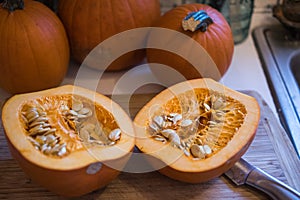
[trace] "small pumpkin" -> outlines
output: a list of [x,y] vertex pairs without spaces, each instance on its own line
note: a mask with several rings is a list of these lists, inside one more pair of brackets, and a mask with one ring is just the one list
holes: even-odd
[[0,72],[1,76],[0,83],[0,87],[12,94],[36,91],[58,86],[62,82],[68,68],[69,60],[69,46],[67,36],[64,28],[58,17],[49,9],[41,3],[30,0],[21,0],[17,1],[11,0],[4,0],[0,6],[0,67]]
[[[172,30],[185,35],[202,47],[207,53],[200,51],[194,46],[186,43],[190,42],[188,39],[177,42],[182,39],[178,37],[173,38],[172,34],[167,34],[163,35],[154,31],[149,33],[148,42],[148,46],[152,46],[156,43],[161,43],[161,46],[169,46],[171,44],[176,42],[177,46],[173,48],[175,52],[162,49],[157,49],[151,48],[147,49],[147,59],[151,66],[152,71],[159,77],[162,72],[161,67],[156,65],[151,65],[151,63],[159,63],[167,66],[184,76],[185,80],[204,77],[207,78],[213,78],[218,81],[225,73],[229,67],[233,56],[234,46],[234,42],[230,26],[220,12],[206,4],[197,4],[184,4],[168,11],[154,24],[154,27]],[[203,60],[203,57],[210,57],[215,64],[216,65],[208,64]],[[186,57],[182,57],[176,53],[180,49],[185,48]],[[216,76],[207,77],[206,74],[210,74],[209,72],[218,69],[218,75]],[[198,58],[199,62],[195,64],[188,58]],[[161,79],[165,80],[166,78],[162,77]],[[211,69],[215,67],[217,69]]]
[[219,176],[232,167],[235,162],[244,154],[250,145],[254,137],[260,118],[260,110],[257,102],[254,98],[230,89],[211,79],[195,79],[177,84],[163,91],[156,96],[143,107],[136,116],[134,120],[134,124],[136,132],[136,145],[139,150],[144,153],[153,167],[163,174],[173,179],[190,183],[195,183],[204,182]]
[[[152,25],[152,23],[160,17],[160,4],[159,0],[87,0],[83,1],[79,0],[59,0],[58,13],[63,23],[66,28],[71,46],[72,56],[77,63],[82,63],[92,50],[99,44],[110,37],[127,30],[142,27],[147,27]],[[145,57],[145,50],[137,50],[123,55],[108,66],[98,66],[90,65],[91,68],[102,69],[110,71],[116,71],[128,68],[141,63]],[[126,42],[130,43],[130,38]]]
[[66,85],[55,88],[32,93],[16,95],[9,99],[3,107],[2,116],[3,125],[10,150],[13,156],[24,171],[32,180],[51,191],[60,195],[67,196],[79,196],[100,188],[106,185],[118,175],[129,158],[130,154],[134,147],[134,135],[133,126],[131,120],[122,108],[105,96],[83,88],[75,86]]

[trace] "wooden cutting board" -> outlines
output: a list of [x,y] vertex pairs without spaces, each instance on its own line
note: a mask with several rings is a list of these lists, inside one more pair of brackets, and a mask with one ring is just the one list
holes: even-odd
[[[176,199],[180,200],[187,199],[227,199],[231,198],[246,199],[268,199],[268,196],[259,191],[248,186],[243,186],[237,187],[228,179],[224,176],[219,177],[205,183],[195,184],[189,184],[176,181],[164,176],[157,172],[141,173],[128,173],[122,172],[116,179],[107,186],[77,199],[131,199]],[[258,100],[261,108],[261,119],[256,136],[248,151],[243,157],[246,160],[299,191],[300,191],[300,163],[292,146],[284,130],[280,125],[271,110],[261,98],[258,94],[252,91],[242,91],[253,96]],[[14,199],[18,198],[27,199],[64,199],[32,182],[22,171],[14,159],[10,155],[5,138],[1,121],[0,122],[0,199]],[[128,96],[113,96],[112,98],[122,106],[125,110],[129,110],[130,116],[134,117],[138,111],[155,94],[145,94],[143,95],[134,95],[130,98],[130,102],[128,105]]]

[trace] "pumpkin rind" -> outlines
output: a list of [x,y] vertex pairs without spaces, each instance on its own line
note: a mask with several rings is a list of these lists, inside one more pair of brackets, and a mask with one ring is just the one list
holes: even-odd
[[[154,166],[160,166],[157,170],[163,174],[177,180],[192,183],[197,183],[207,181],[220,175],[229,169],[246,151],[250,145],[254,137],[260,118],[260,110],[257,101],[251,97],[230,89],[210,79],[196,79],[177,84],[165,90],[160,93],[144,106],[136,116],[134,120],[134,124],[136,132],[136,145],[140,151],[150,156],[149,162]],[[149,136],[148,128],[149,121],[153,116],[153,114],[163,109],[161,106],[178,95],[179,95],[197,88],[208,88],[226,95],[238,101],[245,106],[247,113],[245,116],[243,123],[225,147],[211,156],[204,159],[192,159],[184,154],[180,149],[176,148],[168,143],[165,144],[155,140]]]
[[[225,73],[231,64],[234,48],[234,43],[231,28],[222,14],[210,6],[203,4],[184,4],[173,9],[165,13],[153,26],[174,30],[186,35],[200,44],[204,48],[215,63],[220,73],[220,79]],[[147,57],[148,63],[160,63],[175,69],[187,79],[200,78],[204,76],[198,71],[194,67],[189,61],[171,52],[165,51],[161,49],[147,49]],[[182,26],[182,22],[187,15],[193,12],[201,11],[199,10],[204,10],[211,19],[214,22],[208,26],[206,31],[203,32],[199,30],[193,32],[184,30]],[[153,35],[149,34],[148,43],[155,43],[156,38],[155,31]],[[194,52],[192,48],[188,53],[197,57],[197,52]],[[159,73],[159,69],[155,69],[154,65],[152,71]],[[165,42],[171,42],[171,38],[165,38]],[[207,79],[212,77],[203,77]]]
[[13,94],[19,93],[30,92],[58,86],[62,81],[68,68],[69,58],[69,48],[67,36],[64,28],[58,17],[49,9],[44,5],[35,1],[24,0],[24,10],[17,9],[11,12],[0,6],[0,41],[1,45],[0,54],[0,72],[1,76],[0,83],[0,87]]
[[[114,35],[130,29],[151,26],[153,22],[159,18],[160,14],[160,4],[158,0],[126,0],[122,1],[116,0],[87,0],[83,2],[79,0],[61,0],[59,2],[58,13],[67,31],[71,47],[72,56],[78,63],[82,63],[91,51],[99,44],[106,39]],[[145,50],[138,50],[123,55],[111,64],[106,70],[115,71],[128,68],[140,63],[145,57]],[[96,66],[89,66],[93,68],[100,68]]]
[[[65,196],[79,196],[100,188],[106,185],[116,177],[120,172],[122,168],[126,163],[134,146],[134,132],[131,120],[122,108],[108,98],[104,96],[80,87],[72,86],[62,86],[60,87],[33,93],[16,95],[8,100],[3,107],[2,116],[3,125],[10,149],[12,154],[26,174],[36,182],[48,189],[58,194]],[[94,146],[75,151],[61,158],[46,155],[37,150],[27,139],[26,132],[20,118],[20,113],[24,104],[29,101],[45,97],[50,97],[56,95],[77,95],[96,103],[104,108],[111,113],[122,131],[122,135],[120,140],[115,145],[106,147],[100,147]],[[88,168],[95,163],[101,163],[102,167],[99,171],[95,171],[95,174],[88,174]]]

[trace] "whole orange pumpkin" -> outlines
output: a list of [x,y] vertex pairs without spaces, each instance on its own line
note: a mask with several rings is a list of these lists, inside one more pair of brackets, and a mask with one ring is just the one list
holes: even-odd
[[[221,78],[230,66],[233,54],[234,44],[231,28],[222,14],[213,8],[204,4],[183,4],[165,13],[154,25],[156,27],[179,32],[188,37],[187,42],[191,39],[199,44],[204,50],[203,52],[196,51],[192,45],[188,46],[187,43],[179,44],[174,48],[176,51],[185,48],[186,57],[179,56],[176,52],[172,52],[162,49],[149,48],[147,51],[147,59],[149,63],[160,63],[176,70],[187,79],[199,78],[203,76],[202,72],[196,69],[199,66],[195,66],[191,63],[189,61],[188,57],[198,57],[199,62],[203,69],[204,67],[205,72],[210,71],[209,66],[205,66],[207,63],[201,61],[204,56],[210,57],[215,64],[219,73],[218,77]],[[150,47],[152,43],[160,43],[161,46],[165,44],[167,46],[175,42],[179,43],[177,38],[170,38],[169,34],[161,35],[163,34],[155,34],[155,31],[149,34],[148,43]],[[201,22],[201,20],[208,25],[202,26],[199,24],[199,30],[184,30],[183,25],[183,21],[187,21],[185,25],[196,25]],[[154,65],[150,68],[157,74],[162,74],[158,68],[162,65]],[[193,21],[194,18],[200,18],[200,20]],[[210,21],[206,21],[208,17]],[[206,54],[202,55],[204,51]]]
[[[152,23],[160,17],[160,4],[159,0],[83,0],[59,0],[58,13],[67,31],[71,47],[72,56],[76,62],[81,63],[96,46],[106,39],[114,35],[122,32],[128,30],[141,27],[147,27],[152,25]],[[127,53],[116,60],[108,66],[100,66],[101,69],[105,68],[109,71],[114,71],[128,68],[140,63],[145,57],[145,51],[140,50]],[[95,68],[99,68],[99,66],[89,66]]]
[[10,0],[5,0],[0,6],[0,74],[0,87],[12,94],[35,91],[58,86],[62,81],[67,71],[69,60],[69,46],[65,30],[60,20],[51,10],[41,3],[30,0],[20,0],[16,1]]

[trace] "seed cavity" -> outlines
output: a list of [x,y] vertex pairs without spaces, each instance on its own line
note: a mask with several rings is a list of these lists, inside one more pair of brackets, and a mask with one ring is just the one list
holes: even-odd
[[121,139],[122,132],[116,123],[113,116],[107,111],[99,105],[95,105],[81,97],[68,95],[64,96],[57,96],[47,97],[35,100],[24,105],[21,114],[20,118],[24,125],[28,141],[31,142],[34,148],[46,155],[61,158],[66,156],[73,151],[80,150],[85,146],[88,147],[93,145],[102,146],[110,146],[115,144]]
[[244,105],[232,98],[218,92],[211,90],[202,88],[198,88],[178,95],[165,104],[149,119],[148,132],[150,137],[159,142],[172,144],[170,145],[181,150],[185,156],[195,159],[204,159],[212,156],[226,146],[228,143],[244,122],[244,118],[247,112]]

